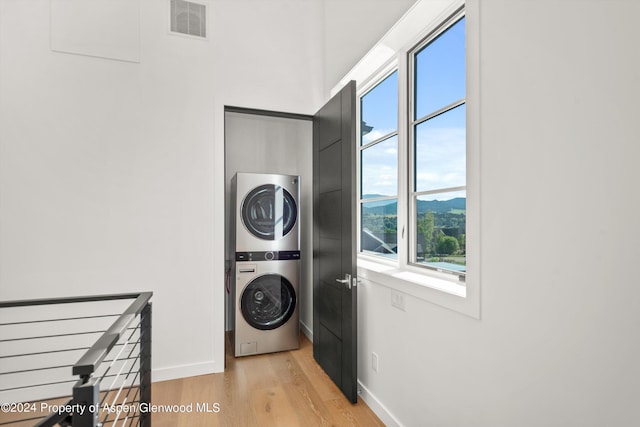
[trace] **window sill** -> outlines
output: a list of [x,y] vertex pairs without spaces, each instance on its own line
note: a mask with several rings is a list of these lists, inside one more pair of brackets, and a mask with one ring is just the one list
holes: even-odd
[[[446,274],[434,272],[427,273],[416,271],[399,269],[395,263],[391,263],[365,256],[359,256],[357,261],[358,277],[364,281],[387,287],[437,305],[479,319],[479,308],[477,292],[470,292],[469,283],[464,284]],[[469,280],[469,274],[466,279]]]

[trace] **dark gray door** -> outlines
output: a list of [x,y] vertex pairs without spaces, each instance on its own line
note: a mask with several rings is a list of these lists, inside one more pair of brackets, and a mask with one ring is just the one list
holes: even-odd
[[356,219],[355,200],[356,194],[355,123],[355,81],[348,84],[314,115],[313,159],[314,275],[313,284],[314,306],[314,358],[353,404],[357,401],[357,317],[356,256],[355,250],[356,238]]

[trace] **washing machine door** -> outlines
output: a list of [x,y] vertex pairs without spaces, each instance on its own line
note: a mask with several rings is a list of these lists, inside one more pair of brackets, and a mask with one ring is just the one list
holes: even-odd
[[244,225],[249,232],[256,237],[265,240],[279,240],[290,232],[293,228],[296,222],[297,216],[297,206],[294,198],[288,191],[279,185],[271,184],[266,184],[255,188],[248,193],[244,199],[242,206],[242,220]]
[[270,330],[275,329],[285,324],[295,311],[296,301],[295,291],[291,283],[283,276],[276,274],[267,274],[258,277],[251,281],[243,290],[240,303],[243,316],[246,321],[253,327],[262,330]]

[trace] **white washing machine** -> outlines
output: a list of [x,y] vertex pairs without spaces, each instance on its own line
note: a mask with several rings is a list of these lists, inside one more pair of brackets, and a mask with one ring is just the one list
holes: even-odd
[[275,252],[275,259],[265,260],[265,253],[255,252],[245,254],[248,260],[235,263],[235,271],[236,281],[234,289],[235,315],[234,346],[235,356],[242,356],[295,349],[299,347],[299,292],[300,262],[294,251]]
[[232,180],[231,187],[231,202],[233,206],[232,225],[233,235],[231,239],[234,252],[271,251],[296,251],[300,249],[298,224],[300,215],[299,202],[299,188],[300,178],[297,176],[273,174],[237,173]]

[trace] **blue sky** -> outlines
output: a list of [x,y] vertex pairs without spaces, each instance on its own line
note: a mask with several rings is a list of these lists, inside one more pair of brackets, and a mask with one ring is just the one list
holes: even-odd
[[[465,185],[466,167],[466,106],[462,105],[416,126],[416,190],[421,191]],[[464,18],[416,54],[416,106],[415,117],[419,119],[465,97],[465,32]],[[363,145],[397,130],[398,110],[398,77],[395,71],[363,97],[361,107],[362,121],[374,129],[361,137]],[[362,156],[362,194],[397,195],[397,137],[392,137],[364,150]]]
[[394,136],[383,141],[363,151],[362,156],[363,169],[362,190],[362,194],[380,194],[389,196],[393,195],[397,195],[397,166],[398,162],[397,145],[398,137]]
[[466,90],[465,43],[465,19],[463,18],[435,40],[420,51],[416,57],[416,105],[415,120],[456,101],[465,97]]
[[415,150],[416,162],[416,191],[423,191],[462,186],[466,185],[466,106],[462,105],[441,115],[420,124],[416,129],[416,146]]
[[397,130],[398,112],[398,83],[397,70],[365,95],[362,100],[361,109],[362,121],[368,126],[372,126],[373,130],[367,134],[363,135],[362,140],[363,145],[379,138],[384,135]]

